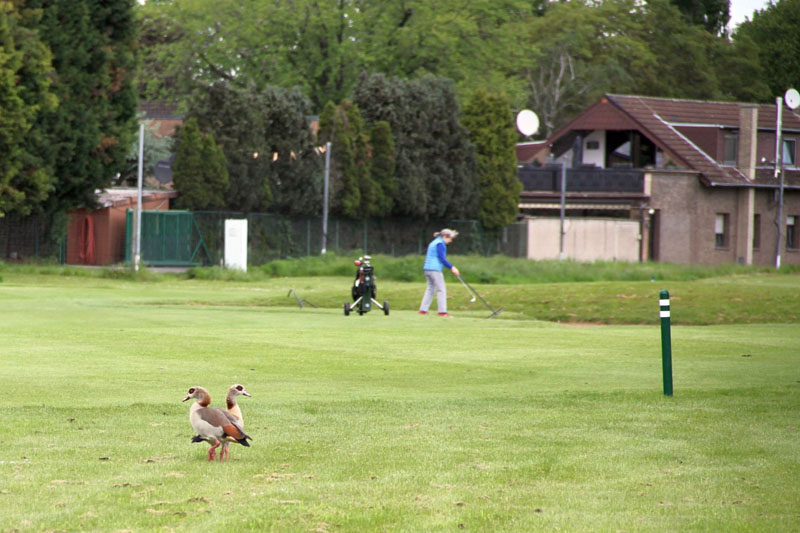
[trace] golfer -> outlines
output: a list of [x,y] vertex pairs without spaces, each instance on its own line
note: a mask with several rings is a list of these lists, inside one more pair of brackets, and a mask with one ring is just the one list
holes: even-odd
[[435,293],[437,298],[438,316],[443,317],[450,317],[447,311],[446,288],[442,269],[447,266],[456,277],[460,275],[459,270],[446,260],[446,247],[458,235],[457,231],[445,228],[438,232],[434,233],[434,238],[428,246],[425,262],[423,267],[427,285],[419,310],[419,314],[427,314]]

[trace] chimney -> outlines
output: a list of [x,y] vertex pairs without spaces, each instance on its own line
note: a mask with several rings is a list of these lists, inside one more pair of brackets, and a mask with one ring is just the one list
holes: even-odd
[[[742,104],[739,110],[739,132],[737,162],[737,166],[741,173],[750,181],[755,180],[755,172],[757,148],[758,120],[758,106],[753,104]],[[737,190],[737,200],[735,249],[737,259],[740,264],[751,265],[753,261],[753,247],[755,192],[754,187],[742,187]]]
[[755,104],[741,104],[739,110],[739,131],[737,161],[737,167],[748,180],[753,180],[755,177],[755,171],[757,152],[758,118],[758,106]]

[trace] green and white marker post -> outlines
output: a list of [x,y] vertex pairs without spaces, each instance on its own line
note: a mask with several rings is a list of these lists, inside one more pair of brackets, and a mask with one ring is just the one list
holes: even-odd
[[661,325],[662,359],[663,385],[665,396],[673,396],[672,369],[670,319],[670,307],[669,294],[667,290],[661,290],[659,302],[660,310],[659,314]]

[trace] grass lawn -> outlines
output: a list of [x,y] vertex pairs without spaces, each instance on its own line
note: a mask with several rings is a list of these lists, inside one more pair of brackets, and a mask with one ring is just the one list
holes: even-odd
[[[423,290],[420,283],[389,282],[379,285],[380,298],[392,302],[392,313],[344,317],[341,310],[351,279],[339,278],[219,282],[166,278],[159,282],[28,274],[5,270],[0,288],[0,405],[4,422],[0,445],[0,530],[353,531],[582,531],[787,531],[800,529],[800,323],[773,310],[792,309],[800,289],[798,276],[715,278],[662,286],[648,282],[569,283],[536,287],[476,286],[492,304],[509,309],[497,320],[484,320],[488,310],[457,300],[458,283],[449,282],[456,319],[418,316],[413,310]],[[207,462],[207,444],[192,444],[185,392],[193,384],[209,388],[216,405],[224,405],[223,392],[233,383],[243,383],[253,397],[240,399],[252,447],[232,445],[229,463]],[[657,293],[663,287],[673,293],[674,398],[662,396]],[[572,325],[533,318],[591,322],[594,305],[598,315],[643,316],[635,325]],[[299,308],[287,294],[290,287],[322,308]],[[569,309],[565,315],[541,316],[546,306]]]

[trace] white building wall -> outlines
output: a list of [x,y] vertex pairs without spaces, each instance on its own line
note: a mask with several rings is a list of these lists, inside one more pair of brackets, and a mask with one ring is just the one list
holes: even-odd
[[[583,143],[583,164],[593,164],[600,168],[604,168],[605,158],[605,131],[601,130],[595,130],[585,137]],[[598,149],[588,149],[589,142],[594,142],[598,143]]]
[[[565,218],[564,258],[588,262],[600,260],[638,262],[640,251],[639,222],[630,220],[587,218]],[[559,259],[559,242],[560,220],[556,218],[529,218],[528,223],[528,243],[527,258],[536,260]]]

